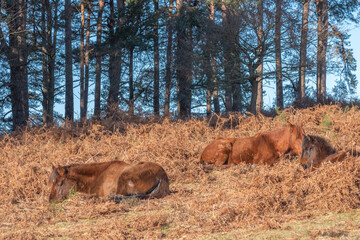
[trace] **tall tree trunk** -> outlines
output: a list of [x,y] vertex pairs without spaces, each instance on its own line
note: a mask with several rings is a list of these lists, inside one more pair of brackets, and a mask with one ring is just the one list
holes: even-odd
[[85,65],[84,58],[84,38],[85,18],[85,10],[84,1],[86,0],[81,0],[80,8],[81,10],[81,16],[80,35],[80,50],[79,48],[80,54],[80,61],[79,59],[80,67],[80,117],[82,121],[85,120],[85,111],[86,113],[85,104],[85,85],[84,66]]
[[9,21],[7,21],[9,32],[9,45],[6,41],[2,30],[0,27],[0,47],[4,52],[10,66],[10,93],[11,100],[13,129],[22,128],[26,126],[29,115],[28,90],[27,61],[28,53],[27,55],[26,30],[27,15],[26,8],[26,4],[24,0],[19,0],[15,1],[8,1],[4,3]]
[[[116,28],[118,32],[121,27],[122,21],[122,16],[119,14],[118,19],[115,22],[114,1],[110,0],[110,24],[109,28],[110,40],[110,47],[109,74],[109,79],[110,83],[109,90],[109,95],[107,100],[107,104],[109,109],[117,108],[119,104],[119,91],[121,71],[122,59],[122,50],[120,46],[119,47],[119,42],[118,38],[115,33],[115,23],[118,22]],[[120,9],[124,8],[124,0],[117,0],[117,7],[118,11],[120,14]]]
[[[205,38],[206,43],[203,50],[204,54],[204,68],[206,79],[206,114],[208,118],[211,117],[212,110],[211,109],[211,103],[212,95],[213,83],[212,78],[213,76],[212,71],[212,67],[211,62],[212,58],[211,53],[213,40],[212,31],[210,24],[207,26],[206,33],[206,40]],[[209,11],[209,19],[213,18],[212,17],[212,11],[211,7],[214,5],[212,0],[211,2],[210,0]]]
[[156,16],[156,21],[154,27],[154,77],[154,87],[153,106],[154,114],[155,116],[159,116],[160,107],[159,104],[159,60],[159,35],[158,37],[159,32],[158,27],[159,29],[158,19],[157,15],[158,15],[159,8],[159,4],[158,0],[154,0],[154,9]]
[[[242,103],[241,88],[240,81],[239,83],[238,79],[234,81],[232,85],[232,110],[233,112],[237,112],[241,111],[242,107]],[[239,67],[238,61],[236,64],[235,62],[235,69],[239,69],[240,65]]]
[[49,71],[48,67],[49,65],[48,63],[49,49],[48,47],[50,43],[48,41],[49,37],[48,36],[48,32],[47,25],[45,24],[49,24],[49,21],[46,21],[46,19],[50,20],[50,16],[46,14],[48,13],[47,8],[49,8],[49,1],[47,0],[42,0],[41,20],[42,48],[42,53],[43,57],[42,62],[42,71],[43,75],[42,86],[43,84],[42,93],[42,98],[43,96],[42,102],[43,112],[42,110],[43,118],[43,123],[46,127],[49,123]]
[[183,25],[177,24],[177,45],[176,64],[178,88],[178,95],[179,117],[182,119],[187,119],[191,118],[191,99],[192,77],[192,29],[190,21],[188,19],[188,13],[183,4],[183,0],[177,0],[178,17],[177,21],[183,21]]
[[184,25],[180,25],[179,23],[183,21],[184,21],[184,1],[182,0],[176,0],[176,43],[177,45],[175,57],[176,57],[175,62],[177,86],[177,107],[178,117],[181,118],[180,111],[181,113],[181,103],[183,96],[181,96],[180,88],[181,88],[180,84],[184,84],[183,81],[184,83],[183,77],[184,79],[183,73],[182,75],[183,70],[181,58],[184,57],[180,54],[184,54],[183,52],[185,37],[185,29]]
[[[216,62],[214,33],[211,25],[206,32],[206,42],[204,51],[205,59],[205,68],[206,82],[207,80],[206,87],[206,95],[207,117],[211,117],[212,109],[211,105],[212,103],[212,96],[213,98],[214,108],[214,112],[218,114],[219,112],[218,88],[217,84],[216,71]],[[214,23],[215,13],[215,1],[211,0],[209,4],[209,19]]]
[[220,114],[219,96],[218,93],[218,82],[216,72],[217,72],[216,61],[216,57],[214,52],[214,55],[212,57],[212,71],[214,75],[213,76],[213,93],[212,91],[213,97],[214,111],[216,114]]
[[86,25],[85,52],[84,60],[85,62],[85,69],[84,96],[84,119],[87,119],[88,101],[89,81],[89,76],[90,78],[89,71],[90,67],[89,64],[90,44],[90,24],[91,18],[90,20],[91,9],[90,2],[88,2],[87,5],[87,20]]
[[169,7],[169,22],[167,26],[167,34],[168,32],[167,41],[167,50],[166,57],[167,55],[165,70],[165,88],[164,115],[167,117],[171,116],[170,115],[170,101],[171,89],[172,69],[171,67],[172,63],[172,58],[173,28],[173,0],[170,0]]
[[101,55],[101,49],[102,21],[102,15],[104,7],[104,2],[103,0],[99,0],[98,21],[97,19],[96,47],[95,51],[96,59],[96,66],[95,87],[95,94],[94,115],[97,117],[101,116],[100,115],[101,91]]
[[317,30],[318,34],[317,57],[317,101],[324,104],[326,95],[326,56],[327,50],[328,28],[328,19],[327,0],[317,0],[317,13],[318,17]]
[[303,4],[302,23],[301,34],[300,55],[299,78],[298,95],[298,99],[302,102],[303,102],[305,95],[305,85],[306,65],[306,59],[308,31],[309,8],[311,0],[303,0]]
[[[206,114],[208,118],[211,117],[211,112],[212,114],[211,107],[211,99],[212,95],[210,82],[207,82],[206,91]],[[208,77],[207,80],[209,80]]]
[[[211,69],[212,75],[212,91],[214,108],[214,112],[219,115],[220,111],[219,98],[218,94],[218,90],[217,71],[216,61],[215,42],[212,42],[212,47],[210,53],[211,60],[211,65],[212,71]],[[211,0],[210,5],[210,19],[213,23],[215,20],[215,1],[213,0]]]
[[[43,114],[43,122],[45,126],[50,125],[53,121],[53,116],[55,84],[55,62],[56,50],[57,24],[57,14],[58,2],[54,0],[53,4],[49,4],[49,0],[43,0],[42,2],[43,6],[41,19],[42,25],[41,29],[42,35],[42,42],[43,64],[43,82],[42,80],[43,87],[42,92],[43,100],[42,98]],[[55,15],[53,19],[52,13],[53,7]]]
[[74,111],[73,90],[73,86],[72,63],[72,46],[71,25],[72,13],[71,4],[71,0],[65,0],[65,10],[64,14],[65,18],[65,80],[66,78],[65,89],[66,92],[65,97],[65,118],[71,121],[73,121],[74,117]]
[[232,69],[230,73],[231,78],[232,102],[232,111],[237,112],[241,111],[243,107],[242,103],[243,99],[241,92],[241,85],[243,80],[240,70],[241,70],[240,61],[239,49],[237,48],[239,41],[239,37],[240,21],[239,14],[237,9],[232,7],[231,11],[230,26],[232,26],[232,34],[231,34],[233,41],[231,44],[231,62]]
[[[49,65],[48,70],[49,68],[49,80],[48,101],[48,109],[49,117],[48,121],[53,122],[54,111],[55,91],[55,68],[56,56],[57,42],[58,20],[58,7],[59,3],[58,1],[54,1],[54,18],[51,17],[48,24],[48,30],[49,42],[51,43],[49,47],[50,52],[48,61]],[[52,16],[52,8],[51,6],[47,9],[48,13],[48,16]]]
[[281,7],[282,3],[282,0],[276,0],[276,6],[275,27],[275,44],[276,64],[276,104],[279,109],[283,109],[284,108],[283,97],[283,86],[282,71],[281,50],[281,32],[282,20],[281,15],[282,17],[282,11]]
[[240,21],[238,13],[238,9],[233,6],[232,4],[225,0],[222,0],[222,23],[224,31],[221,41],[223,47],[224,57],[224,64],[225,86],[225,106],[227,112],[232,111],[240,111],[242,107],[241,87],[240,61],[237,46],[239,39],[239,25]]
[[229,23],[229,15],[228,17],[229,12],[227,8],[226,1],[227,0],[221,0],[222,19],[222,23],[224,30],[224,32],[222,40],[224,55],[224,64],[225,86],[225,108],[227,112],[230,112],[232,108],[232,97],[231,84],[232,78],[231,80],[230,72],[233,70],[231,66],[231,45],[230,41],[232,36],[229,36],[231,32],[230,28],[232,27]]
[[[11,99],[13,122],[13,129],[22,128],[26,126],[29,115],[28,90],[27,61],[28,54],[27,54],[26,31],[27,14],[26,9],[26,2],[23,0],[19,0],[15,1],[7,1],[7,10],[10,22],[8,22],[9,30],[9,44],[8,48],[10,52],[7,55],[10,68],[10,81]],[[4,36],[0,36],[1,40]]]
[[131,47],[129,54],[129,114],[132,115],[134,114],[134,94],[133,71],[133,61],[134,47]]
[[255,114],[260,113],[263,109],[263,81],[262,83],[263,77],[263,63],[264,43],[263,20],[263,0],[260,0],[258,4],[258,27],[257,31],[258,41],[258,61],[257,59],[258,65],[256,71],[256,77],[257,93]]

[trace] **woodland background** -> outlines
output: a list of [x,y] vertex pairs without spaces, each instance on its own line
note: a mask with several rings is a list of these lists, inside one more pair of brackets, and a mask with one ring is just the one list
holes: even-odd
[[[188,119],[194,116],[210,116],[215,113],[248,112],[255,114],[271,110],[263,108],[263,87],[276,81],[276,98],[271,111],[291,106],[302,107],[332,101],[350,102],[358,99],[354,96],[357,80],[354,74],[356,63],[349,45],[346,25],[358,22],[359,0],[259,0],[255,1],[241,0],[211,0],[207,1],[191,0],[163,1],[127,0],[101,0],[97,1],[83,0],[40,0],[2,0],[0,7],[0,65],[0,128],[7,131],[28,125],[49,125],[63,123],[65,119],[69,121],[103,117],[112,111],[123,111],[130,115],[147,116],[171,116],[175,119]],[[330,94],[326,92],[326,76],[330,73],[340,76]],[[74,116],[74,107],[80,108],[80,116]],[[65,108],[65,116],[60,114],[59,108]]]

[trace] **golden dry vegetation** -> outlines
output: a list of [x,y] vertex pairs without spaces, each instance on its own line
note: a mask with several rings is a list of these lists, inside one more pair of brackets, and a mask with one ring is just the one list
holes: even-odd
[[[204,166],[196,162],[199,154],[207,144],[217,137],[246,137],[261,132],[280,128],[288,122],[295,123],[302,121],[306,133],[323,136],[338,150],[360,151],[360,111],[355,108],[341,108],[337,106],[323,106],[301,110],[287,109],[274,118],[233,116],[225,119],[199,120],[176,122],[165,120],[160,123],[141,121],[130,123],[124,118],[109,118],[97,123],[89,123],[81,128],[32,128],[16,136],[5,135],[0,142],[0,239],[147,239],[292,239],[320,239],[337,238],[358,239],[360,235],[360,193],[359,188],[360,160],[349,156],[344,162],[324,165],[315,172],[304,171],[298,164],[298,157],[286,155],[274,167],[259,165],[255,166],[241,165],[226,167]],[[150,161],[160,163],[169,175],[171,195],[161,199],[140,200],[131,198],[116,204],[106,199],[93,198],[77,193],[71,195],[69,199],[57,204],[47,202],[50,187],[47,183],[51,168],[51,163],[64,165],[74,163],[86,163],[107,161],[116,159],[129,162]]]

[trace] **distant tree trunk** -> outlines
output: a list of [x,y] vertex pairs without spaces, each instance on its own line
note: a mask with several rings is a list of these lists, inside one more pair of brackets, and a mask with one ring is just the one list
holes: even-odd
[[42,48],[43,59],[42,60],[42,68],[43,78],[42,83],[43,87],[42,92],[42,97],[43,97],[42,101],[43,113],[42,111],[43,117],[43,123],[46,127],[49,123],[50,114],[49,111],[49,92],[50,88],[49,83],[50,79],[49,75],[49,71],[48,67],[49,67],[48,59],[49,53],[49,49],[48,47],[50,43],[48,41],[49,37],[48,34],[48,30],[46,24],[49,24],[49,21],[46,21],[46,19],[50,20],[50,16],[47,15],[47,8],[49,8],[49,1],[47,0],[42,0],[41,20]]
[[[216,56],[214,42],[212,42],[212,47],[210,52],[212,72],[212,91],[214,108],[214,112],[219,115],[220,111],[219,101],[218,90],[217,72],[216,61]],[[215,20],[215,1],[213,0],[211,0],[210,5],[210,20],[214,22]]]
[[168,32],[167,41],[167,50],[166,57],[167,55],[165,70],[165,92],[164,111],[164,115],[167,117],[171,116],[170,115],[170,103],[171,87],[172,71],[171,67],[172,63],[172,58],[173,28],[173,15],[172,17],[173,11],[173,0],[170,0],[169,7],[169,22],[167,26],[167,34]]
[[214,75],[213,78],[213,97],[214,111],[216,114],[220,114],[219,96],[218,95],[218,84],[216,72],[217,72],[216,67],[216,57],[214,54],[212,57],[212,71]]
[[[57,24],[57,14],[58,2],[55,0],[53,5],[49,3],[49,0],[43,0],[42,2],[43,6],[41,19],[42,27],[41,25],[42,39],[43,67],[43,79],[42,83],[43,87],[42,92],[43,122],[45,126],[50,125],[53,121],[54,96],[55,88],[54,90],[55,78],[55,64],[56,50]],[[52,8],[54,8],[55,15],[53,19],[52,15]]]
[[326,54],[327,50],[328,30],[328,19],[327,0],[317,0],[316,5],[317,3],[317,14],[318,18],[317,27],[318,36],[317,55],[317,101],[324,104],[326,95]]
[[102,15],[104,7],[104,2],[103,0],[99,0],[98,21],[97,19],[96,47],[95,51],[96,59],[96,66],[95,87],[95,94],[94,115],[97,117],[101,116],[100,115],[100,106],[101,100],[100,102],[101,96],[101,62],[101,49],[102,21]]
[[66,93],[65,96],[65,118],[71,121],[73,121],[74,117],[74,113],[73,90],[73,86],[72,63],[72,46],[71,25],[72,13],[71,4],[71,0],[65,0],[65,10],[64,14],[65,20],[65,81],[66,79],[65,88]]
[[[216,66],[215,45],[214,34],[213,30],[210,25],[206,32],[206,42],[204,51],[205,59],[205,63],[206,87],[206,95],[207,117],[211,117],[212,109],[211,105],[212,103],[212,98],[213,96],[214,108],[214,112],[218,114],[219,112],[218,88],[217,84],[216,71]],[[215,4],[214,0],[211,0],[209,6],[209,18],[213,23],[215,16]]]
[[85,120],[85,111],[86,113],[85,104],[85,86],[84,67],[84,38],[85,18],[85,10],[84,1],[86,0],[81,0],[80,6],[81,14],[80,36],[80,50],[79,48],[80,54],[80,61],[79,59],[80,66],[80,117],[82,121]]
[[232,108],[232,97],[231,84],[232,78],[231,80],[230,72],[233,70],[231,66],[231,44],[232,36],[229,36],[231,32],[230,29],[234,26],[230,26],[229,15],[228,17],[229,12],[227,8],[226,1],[227,0],[221,0],[222,19],[222,23],[224,30],[225,35],[224,33],[222,40],[224,55],[224,64],[225,86],[225,108],[227,112],[230,112]]
[[[153,37],[154,43],[154,89],[153,104],[154,114],[155,116],[159,116],[160,107],[159,104],[159,54],[159,35],[158,37],[159,32],[158,27],[159,29],[158,22],[158,17],[156,16],[156,21],[154,25],[154,39]],[[159,4],[158,0],[154,0],[154,10],[156,15],[157,15],[159,10]]]
[[263,0],[260,0],[258,4],[258,27],[257,31],[258,41],[258,61],[257,59],[258,65],[256,71],[257,76],[256,78],[257,92],[256,105],[255,114],[260,113],[263,109],[263,86],[262,82],[263,78],[263,62],[264,42],[263,21]]
[[257,21],[257,25],[258,24],[256,32],[258,40],[258,48],[256,54],[256,64],[249,64],[250,82],[251,82],[252,90],[251,102],[250,109],[251,113],[256,114],[262,111],[263,107],[263,98],[262,94],[263,90],[262,86],[263,72],[263,65],[264,43],[263,20],[263,0],[258,1]]
[[211,84],[210,86],[208,81],[206,88],[206,114],[208,118],[211,117],[211,112],[212,114],[211,107],[211,97],[212,99]]
[[[212,95],[213,83],[212,76],[213,78],[211,60],[212,60],[211,56],[212,42],[212,28],[211,30],[209,25],[206,30],[206,40],[205,38],[206,43],[203,50],[204,54],[204,68],[206,79],[206,114],[208,118],[211,117],[212,110],[211,109],[211,103]],[[209,20],[212,17],[211,6],[213,6],[213,1],[211,1],[209,7]]]
[[133,71],[133,59],[134,47],[131,47],[129,54],[129,114],[132,115],[134,114],[134,96]]
[[258,90],[258,82],[256,80],[256,72],[255,74],[249,71],[250,73],[249,82],[250,80],[251,86],[251,97],[250,112],[254,114],[258,113],[257,112],[256,109],[256,105]]
[[89,64],[90,44],[90,21],[91,21],[90,17],[91,11],[90,6],[90,2],[88,2],[87,7],[87,14],[86,33],[86,37],[85,42],[86,40],[85,47],[85,60],[84,58],[85,64],[85,73],[84,100],[84,119],[87,119],[88,101],[89,81],[89,76],[90,78],[89,71],[90,67]]
[[302,23],[301,34],[300,55],[300,59],[299,78],[298,95],[298,99],[302,102],[303,102],[305,95],[305,85],[306,65],[306,58],[307,46],[308,30],[308,26],[309,8],[311,0],[303,0],[303,4]]
[[240,21],[238,11],[239,10],[226,0],[222,0],[222,6],[221,4],[222,14],[222,19],[223,31],[221,41],[223,48],[224,62],[225,88],[225,106],[227,112],[232,111],[240,111],[242,107],[241,84],[240,64],[239,53],[237,47],[239,40],[239,25]]
[[[48,60],[49,68],[48,66],[49,74],[49,81],[48,102],[48,112],[49,116],[48,120],[50,123],[53,122],[54,111],[55,91],[55,66],[56,58],[57,42],[58,20],[58,6],[59,2],[58,1],[54,1],[54,22],[52,22],[52,8],[50,5],[47,9],[49,18],[48,29],[49,34],[48,35],[50,44],[49,49],[50,50],[49,55],[49,62]],[[53,34],[50,33],[53,32]]]
[[282,0],[276,0],[276,5],[275,26],[275,44],[276,64],[276,104],[279,109],[283,109],[284,108],[283,97],[283,85],[282,72],[281,51],[281,32],[282,20],[281,15],[282,17],[282,11],[281,7],[282,3]]
[[[109,31],[110,37],[109,35],[110,49],[111,49],[109,53],[110,57],[109,64],[109,79],[110,83],[109,88],[109,95],[107,101],[108,108],[112,109],[113,107],[117,108],[119,104],[119,91],[121,71],[122,59],[122,50],[119,44],[119,40],[115,33],[115,23],[118,22],[116,29],[118,30],[121,28],[122,16],[119,14],[117,21],[115,21],[114,2],[110,0],[110,16]],[[117,0],[117,7],[118,11],[124,7],[124,0]]]
[[4,49],[10,68],[10,84],[13,125],[13,129],[22,128],[26,126],[29,115],[28,90],[27,61],[28,54],[27,53],[26,32],[27,34],[26,25],[27,20],[26,3],[24,0],[19,0],[15,1],[9,1],[5,2],[8,19],[7,23],[9,30],[9,44],[6,43],[2,30],[0,28],[0,33],[1,49]]
[[178,17],[177,21],[182,21],[182,24],[177,24],[177,45],[176,64],[178,88],[178,95],[179,117],[182,119],[189,119],[191,116],[191,104],[192,72],[192,29],[191,24],[188,19],[188,13],[183,4],[183,0],[177,0]]
[[184,21],[184,6],[183,0],[176,0],[176,33],[177,31],[176,40],[177,46],[175,55],[176,59],[175,60],[176,66],[177,92],[177,110],[179,118],[181,118],[181,104],[180,104],[184,96],[181,95],[180,88],[181,88],[180,84],[184,84],[184,76],[182,76],[183,69],[179,69],[184,67],[182,67],[181,63],[182,65],[182,58],[183,58],[182,54],[184,54],[183,51],[185,39],[185,28],[187,28],[183,26],[186,24],[180,25],[179,23],[183,21]]
[[[241,90],[241,86],[239,80],[240,79],[235,79],[232,85],[232,110],[233,112],[237,112],[241,111],[242,107],[242,101]],[[236,62],[234,67],[238,70],[240,67],[238,63],[239,62]]]

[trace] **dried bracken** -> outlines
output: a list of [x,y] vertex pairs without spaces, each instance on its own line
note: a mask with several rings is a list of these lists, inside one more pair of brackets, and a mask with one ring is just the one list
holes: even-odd
[[[159,122],[143,120],[132,122],[118,116],[122,122],[116,122],[110,118],[96,123],[88,123],[81,127],[73,128],[68,127],[44,129],[34,128],[16,136],[5,135],[0,142],[0,238],[51,238],[58,237],[78,239],[110,238],[123,239],[150,239],[167,238],[171,239],[204,237],[215,232],[227,232],[241,228],[281,229],[284,223],[296,219],[303,219],[320,215],[329,212],[351,211],[360,207],[360,159],[350,156],[343,162],[323,164],[314,172],[304,171],[298,162],[298,157],[288,155],[282,156],[281,161],[273,166],[240,164],[235,166],[225,166],[202,165],[197,163],[199,153],[216,137],[245,137],[254,135],[259,132],[279,129],[289,122],[294,123],[301,121],[306,134],[320,135],[330,142],[337,150],[360,151],[360,111],[354,108],[344,109],[337,106],[320,106],[302,110],[288,109],[274,118],[234,116],[225,119],[219,117],[209,120],[193,120],[185,122],[173,122],[166,120]],[[116,160],[129,162],[148,161],[159,163],[165,170],[170,178],[170,195],[161,199],[139,200],[130,198],[116,204],[106,199],[92,198],[76,193],[72,195],[70,199],[58,204],[48,204],[48,199],[50,188],[47,183],[52,164],[89,163]]]

